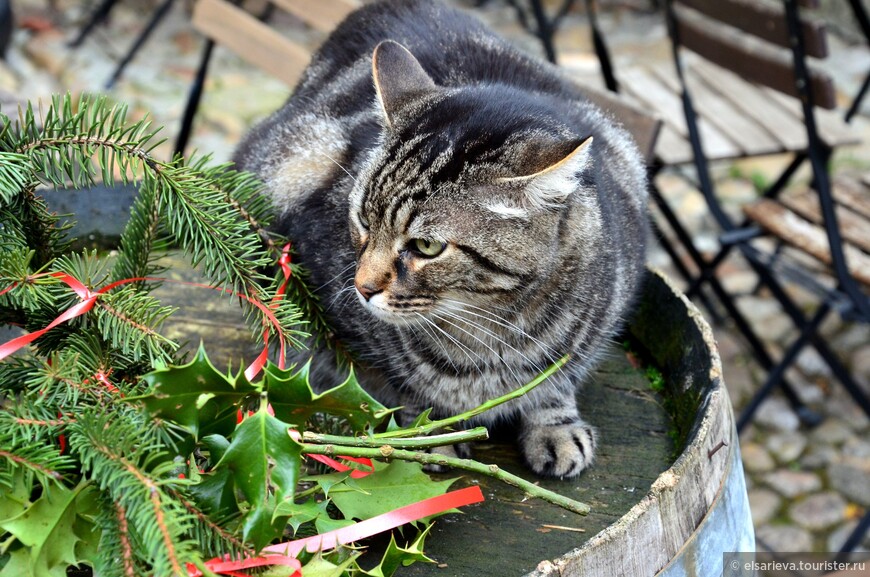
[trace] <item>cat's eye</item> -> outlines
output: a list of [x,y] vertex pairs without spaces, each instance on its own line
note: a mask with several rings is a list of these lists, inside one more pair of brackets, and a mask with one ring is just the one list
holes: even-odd
[[437,241],[417,238],[419,239],[412,239],[409,244],[411,249],[415,252],[427,257],[435,257],[444,251],[446,247],[446,243]]
[[370,224],[368,220],[364,217],[362,213],[358,213],[357,215],[359,223],[364,230],[368,231],[370,227]]

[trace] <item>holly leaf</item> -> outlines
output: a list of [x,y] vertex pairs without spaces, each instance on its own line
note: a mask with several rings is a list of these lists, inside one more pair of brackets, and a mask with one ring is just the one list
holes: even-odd
[[[31,565],[31,551],[24,547],[10,551],[6,554],[10,556],[0,572],[0,577],[41,577],[34,574]],[[63,570],[63,573],[56,571],[55,574],[47,577],[64,577],[66,574],[65,568],[58,568]]]
[[399,568],[408,566],[416,562],[434,563],[435,562],[424,554],[423,549],[425,539],[433,525],[430,524],[424,529],[413,543],[405,547],[401,547],[396,543],[394,535],[391,535],[391,541],[385,552],[379,565],[368,571],[362,571],[363,574],[372,577],[392,577]]
[[[301,572],[306,577],[344,577],[347,570],[354,566],[360,554],[356,553],[338,565],[318,554],[302,567]],[[268,577],[273,577],[267,573]]]
[[290,438],[288,433],[289,425],[270,415],[264,398],[258,411],[245,419],[238,425],[230,443],[215,467],[215,471],[224,468],[229,469],[232,479],[250,506],[243,523],[243,537],[258,549],[264,546],[275,536],[272,521],[275,504],[287,498],[292,500],[301,464],[301,446]]
[[321,534],[347,527],[355,524],[354,521],[347,519],[333,519],[327,516],[320,516],[315,521],[315,527],[318,533]]
[[296,503],[291,500],[286,500],[278,503],[273,513],[273,521],[281,517],[286,518],[286,522],[292,526],[295,534],[301,525],[314,520],[321,516],[328,517],[327,508],[329,500],[318,502],[312,498],[303,503]]
[[31,505],[30,498],[32,491],[33,474],[25,468],[21,467],[12,471],[12,483],[9,491],[5,488],[0,494],[0,525],[5,521],[13,518],[21,514]]
[[307,476],[303,480],[316,483],[327,498],[331,489],[335,486],[341,484],[347,490],[355,490],[361,493],[365,492],[357,487],[356,480],[351,477],[349,472],[337,472],[326,474]]
[[92,486],[88,486],[76,497],[76,510],[77,516],[73,526],[73,530],[79,539],[75,546],[75,554],[80,563],[85,563],[92,565],[94,559],[98,557],[99,542],[102,534],[102,530],[97,523],[95,518],[98,507],[99,492]]
[[77,563],[75,548],[78,538],[73,529],[76,518],[76,498],[83,485],[72,490],[59,485],[44,486],[42,496],[18,516],[0,523],[1,528],[14,536],[30,552],[29,571],[34,575],[65,575],[65,567]]
[[[422,500],[444,494],[457,479],[450,479],[443,481],[434,481],[423,472],[421,464],[407,461],[395,461],[388,464],[374,461],[375,472],[367,476],[356,479],[353,487],[338,485],[332,487],[330,493],[331,499],[346,518],[364,520]],[[365,492],[364,496],[359,495],[360,491]]]
[[202,474],[199,483],[189,486],[187,490],[199,508],[204,512],[218,519],[226,518],[234,513],[238,512],[238,507],[235,496],[233,479],[231,469],[223,468],[208,473]]
[[[239,511],[235,496],[232,472],[228,467],[218,468],[214,467],[209,473],[199,473],[198,482],[189,486],[188,491],[198,507],[205,512],[217,518],[225,518]],[[201,444],[208,452],[209,462],[218,463],[221,459],[230,445],[229,441],[225,437],[216,434],[203,437]]]
[[277,417],[300,426],[314,413],[327,413],[345,418],[355,431],[362,431],[367,425],[376,426],[392,411],[382,405],[361,388],[352,370],[345,381],[341,384],[320,394],[316,394],[309,384],[310,361],[294,373],[293,369],[283,370],[270,363],[264,371],[264,388],[268,393],[268,397]]
[[196,439],[215,433],[227,436],[232,433],[237,409],[245,398],[258,391],[244,376],[228,377],[217,370],[210,361],[201,345],[194,359],[186,365],[165,367],[148,373],[143,378],[152,388],[148,394],[126,398],[127,401],[141,401],[149,413],[154,417],[172,421],[188,432]]

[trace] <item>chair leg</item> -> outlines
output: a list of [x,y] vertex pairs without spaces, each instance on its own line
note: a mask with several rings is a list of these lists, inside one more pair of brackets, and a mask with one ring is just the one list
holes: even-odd
[[861,519],[858,524],[852,532],[847,538],[841,549],[835,557],[835,562],[844,562],[848,560],[849,553],[856,549],[864,536],[870,529],[870,510],[868,510]]
[[556,57],[555,48],[553,44],[554,30],[552,24],[547,16],[543,6],[541,0],[530,0],[533,15],[536,21],[536,25],[537,35],[544,49],[545,55],[549,62],[556,64]]
[[181,124],[177,138],[174,155],[176,156],[183,156],[189,140],[192,129],[193,122],[201,100],[210,61],[214,47],[214,41],[210,39],[206,39],[199,65],[194,81],[190,89]]
[[[848,0],[857,21],[865,37],[866,41],[870,44],[870,19],[864,6],[860,0]],[[870,73],[869,71],[844,118],[848,124],[858,111],[863,100],[870,86]]]
[[721,324],[725,321],[698,285],[698,279],[703,277],[706,281],[712,276],[709,265],[694,245],[688,232],[676,216],[655,185],[651,183],[651,196],[678,240],[686,250],[695,266],[700,271],[698,276],[693,276],[685,266],[673,246],[662,233],[663,246],[671,257],[678,271],[686,282],[689,288],[685,293],[690,298],[697,298],[708,312],[714,324]]
[[133,59],[159,23],[168,13],[173,3],[173,0],[165,0],[153,14],[146,26],[134,41],[130,48],[121,60],[108,81],[105,86],[106,89],[111,89],[120,77],[127,66]]
[[69,48],[76,48],[82,44],[96,26],[107,18],[111,10],[118,0],[103,0],[91,14],[91,15],[74,40],[69,43]]
[[[800,309],[789,296],[781,285],[760,261],[752,248],[746,245],[740,245],[743,253],[750,265],[763,283],[780,304],[786,314],[792,321],[796,327],[806,327],[808,322]],[[857,384],[822,337],[815,330],[810,337],[815,348],[823,358],[836,377],[864,412],[870,417],[870,401]],[[827,302],[821,306],[829,306]]]
[[[793,364],[801,350],[811,341],[813,335],[821,323],[830,311],[830,306],[825,302],[819,309],[811,320],[803,328],[798,338],[794,341],[778,364],[769,372],[765,382],[745,408],[738,419],[736,426],[738,433],[742,431],[750,421],[761,404],[766,399],[776,386],[781,384],[786,370]],[[799,417],[812,419],[817,424],[820,419],[807,408],[802,405],[803,414],[798,412]]]

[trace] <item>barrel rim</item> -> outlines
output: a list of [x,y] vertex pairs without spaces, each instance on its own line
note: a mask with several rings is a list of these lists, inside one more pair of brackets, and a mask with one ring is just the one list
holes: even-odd
[[[671,466],[660,474],[646,495],[619,519],[595,535],[581,546],[551,561],[547,560],[541,562],[536,570],[528,574],[543,577],[563,575],[562,566],[581,560],[593,551],[624,536],[644,517],[652,512],[668,493],[681,491],[680,482],[698,460],[707,458],[709,450],[719,442],[711,440],[711,430],[724,419],[728,421],[726,430],[733,431],[733,417],[729,398],[724,388],[721,360],[712,330],[700,311],[674,284],[668,276],[655,267],[648,266],[648,282],[659,282],[664,284],[671,298],[675,297],[685,307],[688,322],[697,330],[704,347],[704,358],[709,359],[708,378],[701,388],[702,394],[696,416],[683,450]],[[682,531],[679,537],[683,542],[687,542],[702,524],[712,506],[721,494],[722,486],[730,469],[730,464],[722,469],[711,497],[706,499],[704,512],[692,521],[690,530]],[[727,444],[720,449],[729,457],[725,460],[731,462],[735,450],[736,436],[732,432],[725,440]],[[674,556],[655,567],[649,567],[647,574],[657,574],[669,565]],[[655,555],[650,550],[649,563],[653,564]]]

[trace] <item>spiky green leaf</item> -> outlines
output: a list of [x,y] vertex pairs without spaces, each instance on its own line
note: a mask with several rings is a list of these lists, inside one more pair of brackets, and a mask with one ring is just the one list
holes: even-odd
[[333,502],[346,518],[364,520],[422,500],[444,494],[457,479],[450,479],[442,481],[433,481],[422,469],[420,463],[404,461],[394,461],[388,464],[375,461],[375,473],[355,480],[354,488],[338,485],[331,488],[330,495]]
[[265,368],[264,387],[277,417],[300,426],[313,414],[319,412],[339,416],[347,420],[355,430],[361,431],[367,426],[376,426],[391,412],[361,388],[352,370],[350,372],[345,382],[320,394],[316,394],[309,383],[310,363],[297,370],[283,370],[271,364]]
[[141,401],[146,409],[152,416],[169,420],[185,429],[197,440],[210,434],[217,434],[227,437],[231,434],[235,425],[236,412],[245,399],[258,391],[245,379],[228,377],[217,370],[208,358],[204,349],[201,345],[194,359],[189,363],[181,366],[164,368],[153,371],[142,377],[152,389],[148,394],[130,398],[129,401]]
[[232,472],[233,481],[246,500],[248,509],[244,519],[243,537],[259,549],[276,536],[272,522],[275,505],[285,499],[292,500],[301,464],[301,445],[292,440],[289,434],[290,425],[270,415],[263,401],[259,410],[242,421],[233,434],[231,443],[214,469],[227,468]]

